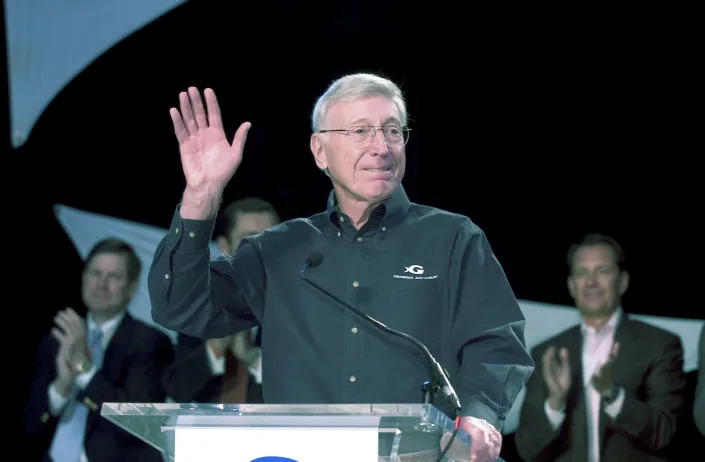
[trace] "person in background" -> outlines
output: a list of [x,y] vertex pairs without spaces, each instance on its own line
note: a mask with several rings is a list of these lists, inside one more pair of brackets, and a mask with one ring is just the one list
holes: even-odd
[[[234,333],[218,338],[202,339],[184,334],[178,334],[175,360],[166,370],[164,376],[164,386],[169,397],[178,402],[217,403],[262,403],[262,369],[261,352],[258,340],[261,336],[259,327]],[[273,205],[269,202],[257,197],[248,197],[230,203],[221,214],[221,230],[216,240],[219,249],[225,256],[234,254],[241,240],[245,237],[257,234],[279,223],[279,216]]]
[[631,319],[623,309],[621,299],[629,286],[629,274],[626,270],[623,249],[615,239],[601,234],[589,234],[570,247],[567,259],[569,270],[567,281],[568,289],[580,314],[581,322],[532,348],[532,356],[538,365],[536,373],[529,380],[515,437],[519,454],[525,461],[574,461],[607,462],[647,460],[666,460],[664,452],[676,431],[677,422],[683,410],[686,380],[683,368],[683,346],[678,336],[657,327]]
[[161,380],[165,368],[173,359],[173,343],[164,333],[133,318],[126,310],[136,290],[141,264],[133,249],[121,240],[109,238],[96,243],[86,258],[81,280],[81,297],[87,311],[86,319],[69,307],[58,312],[54,319],[55,325],[43,338],[38,348],[29,398],[24,410],[23,425],[25,431],[41,449],[44,461],[65,462],[162,461],[158,451],[100,415],[101,405],[105,402],[163,402],[166,396]]

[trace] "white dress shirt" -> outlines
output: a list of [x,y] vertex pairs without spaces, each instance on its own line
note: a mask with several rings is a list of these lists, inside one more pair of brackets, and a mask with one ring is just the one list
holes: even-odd
[[[581,321],[581,332],[583,336],[582,362],[584,383],[582,383],[585,397],[587,423],[587,443],[588,451],[587,458],[588,462],[600,462],[599,424],[600,414],[601,396],[591,383],[591,378],[607,360],[614,342],[614,334],[617,326],[622,316],[622,310],[619,306],[616,311],[599,331]],[[554,431],[561,426],[565,418],[565,410],[555,410],[551,408],[546,400],[544,404],[544,410]],[[605,413],[614,419],[618,416],[621,411],[624,401],[624,390],[620,388],[617,398],[610,405],[604,406]]]
[[[248,356],[244,361],[247,364],[249,373],[257,384],[262,384],[262,357],[261,348],[251,344],[247,352]],[[226,359],[224,355],[219,357],[206,345],[206,349],[209,365],[213,375],[219,376],[225,374],[225,369]],[[255,338],[256,330],[260,326],[257,326],[251,329],[251,338]],[[234,352],[233,353],[237,358],[238,356]]]

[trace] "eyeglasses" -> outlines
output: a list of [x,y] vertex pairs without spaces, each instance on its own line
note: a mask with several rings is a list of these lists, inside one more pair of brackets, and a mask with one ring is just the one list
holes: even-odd
[[391,145],[405,144],[408,142],[410,129],[394,124],[382,126],[362,125],[357,125],[347,129],[323,130],[319,130],[319,133],[333,132],[337,132],[351,137],[354,143],[361,145],[366,145],[372,143],[376,134],[377,130],[382,131],[385,141]]

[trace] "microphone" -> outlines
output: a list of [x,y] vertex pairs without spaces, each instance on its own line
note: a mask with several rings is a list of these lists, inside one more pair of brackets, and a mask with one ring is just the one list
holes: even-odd
[[300,276],[302,280],[339,304],[345,308],[364,318],[383,331],[408,340],[421,350],[427,360],[432,380],[436,385],[442,391],[445,398],[459,416],[461,409],[461,405],[457,394],[452,386],[447,374],[439,363],[433,356],[428,349],[422,342],[410,335],[390,328],[381,322],[346,303],[313,281],[304,276],[306,269],[319,266],[323,260],[323,254],[318,251],[312,251],[305,260],[305,264],[300,271]]

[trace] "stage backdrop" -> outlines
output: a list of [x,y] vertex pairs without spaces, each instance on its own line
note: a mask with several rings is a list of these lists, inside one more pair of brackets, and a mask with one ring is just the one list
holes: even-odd
[[[107,237],[118,237],[133,245],[143,265],[143,269],[138,290],[129,308],[131,314],[169,334],[173,341],[176,337],[175,333],[156,325],[151,318],[150,302],[147,290],[147,275],[156,246],[168,230],[144,224],[81,210],[58,204],[54,207],[56,217],[76,248],[81,258],[85,258],[91,247],[98,241]],[[573,307],[549,304],[525,300],[518,300],[526,320],[526,329],[525,334],[527,345],[530,348],[558,332],[578,322],[577,312]],[[684,319],[631,314],[632,317],[666,329],[679,335],[683,342],[685,351],[684,368],[687,372],[698,368],[698,342],[703,320]],[[510,434],[517,428],[520,407],[524,397],[524,391],[522,391],[508,416],[503,433]],[[211,242],[211,257],[216,258],[221,255],[214,242]]]
[[96,1],[74,0],[5,0],[6,49],[10,108],[10,125],[12,146],[16,148],[24,144],[38,118],[54,98],[69,82],[98,57],[119,42],[172,9],[185,2],[185,0],[104,0]]

